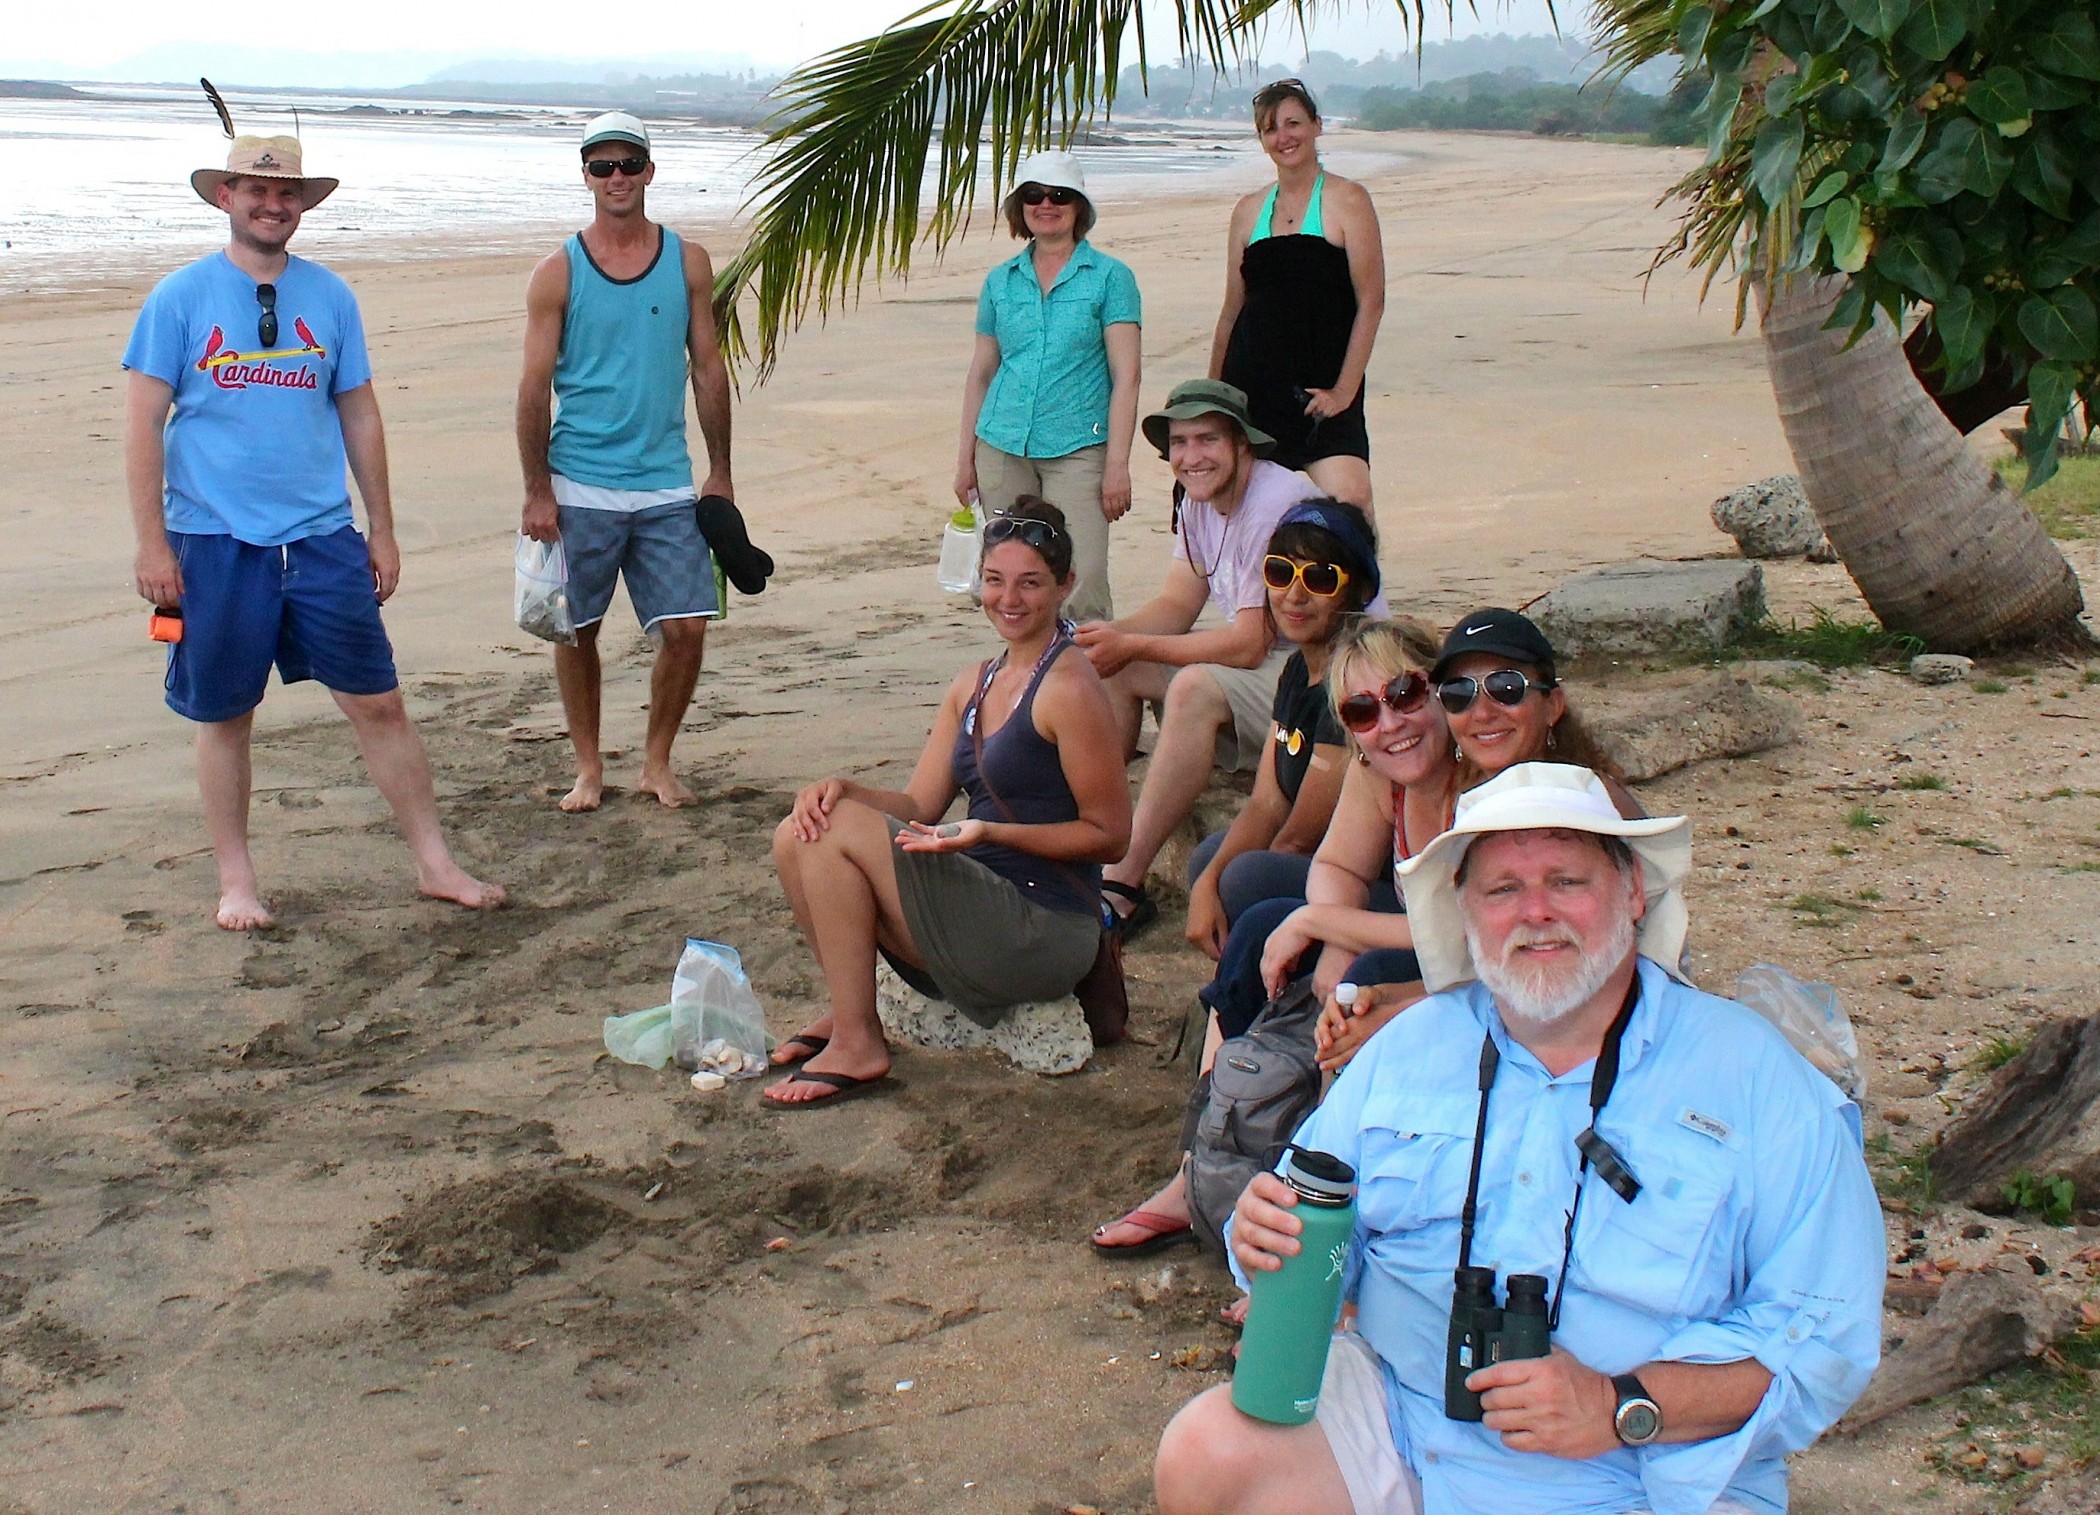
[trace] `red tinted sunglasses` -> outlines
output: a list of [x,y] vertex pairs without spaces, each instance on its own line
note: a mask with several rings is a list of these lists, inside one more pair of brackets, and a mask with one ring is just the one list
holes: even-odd
[[1352,732],[1361,733],[1371,730],[1379,723],[1381,705],[1399,715],[1413,714],[1425,707],[1431,691],[1429,678],[1421,671],[1409,671],[1393,678],[1380,694],[1358,693],[1347,696],[1337,705],[1337,713],[1344,726]]

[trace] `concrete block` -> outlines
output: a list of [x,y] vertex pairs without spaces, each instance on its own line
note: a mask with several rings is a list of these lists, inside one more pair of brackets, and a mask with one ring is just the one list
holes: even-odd
[[1591,570],[1564,581],[1531,607],[1529,614],[1564,658],[1711,653],[1736,639],[1765,615],[1762,569],[1756,564],[1735,560],[1674,562],[1639,560]]

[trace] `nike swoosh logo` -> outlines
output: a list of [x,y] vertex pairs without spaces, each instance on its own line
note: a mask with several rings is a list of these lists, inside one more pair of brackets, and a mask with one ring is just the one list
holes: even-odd
[[1492,623],[1480,626],[1463,628],[1462,634],[1469,636],[1478,635],[1492,629]]

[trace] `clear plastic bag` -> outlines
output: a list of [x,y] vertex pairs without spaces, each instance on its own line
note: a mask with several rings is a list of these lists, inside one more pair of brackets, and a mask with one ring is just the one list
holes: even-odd
[[623,1062],[658,1069],[670,1062],[673,1054],[672,1006],[664,1005],[620,1016],[608,1017],[603,1022],[603,1039],[606,1051]]
[[518,627],[539,638],[566,645],[575,645],[577,638],[567,590],[568,574],[562,542],[543,543],[520,533],[514,557],[515,567],[514,617]]
[[[724,944],[688,938],[675,975],[670,1010],[672,1056],[679,1066],[689,1071],[705,1067],[731,1078],[752,1077],[765,1072],[771,1040],[766,1031],[763,1010],[743,969],[738,952]],[[742,1054],[741,1066],[733,1066],[725,1053]]]
[[1866,1075],[1853,1029],[1832,985],[1804,982],[1780,967],[1757,963],[1743,970],[1736,982],[1734,998],[1769,1020],[1799,1052],[1857,1105],[1866,1095]]

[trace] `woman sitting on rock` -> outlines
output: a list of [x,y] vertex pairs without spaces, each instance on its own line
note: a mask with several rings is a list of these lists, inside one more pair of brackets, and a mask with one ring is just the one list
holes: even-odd
[[[948,691],[911,779],[902,792],[876,790],[839,776],[806,786],[774,836],[773,853],[785,893],[826,979],[831,1009],[777,1048],[774,1062],[801,1065],[762,1096],[771,1104],[798,1109],[857,1095],[885,1080],[891,1059],[876,1011],[875,964],[878,949],[907,983],[989,1027],[1013,1005],[1068,995],[1095,960],[1102,930],[1098,864],[1121,856],[1130,839],[1131,807],[1114,716],[1093,666],[1073,646],[1059,612],[1074,583],[1072,542],[1059,509],[1030,495],[986,523],[981,573],[983,610],[1006,646],[999,655],[960,673]],[[958,790],[968,796],[966,819],[941,823]]]
[[1355,614],[1374,601],[1380,584],[1375,542],[1366,519],[1354,506],[1318,499],[1291,507],[1270,537],[1263,568],[1270,617],[1278,633],[1296,647],[1280,674],[1272,714],[1271,739],[1258,765],[1251,796],[1228,827],[1205,838],[1192,853],[1186,938],[1213,959],[1220,957],[1232,921],[1252,902],[1280,895],[1302,896],[1311,858],[1327,829],[1346,770],[1345,738],[1324,686],[1330,648]]

